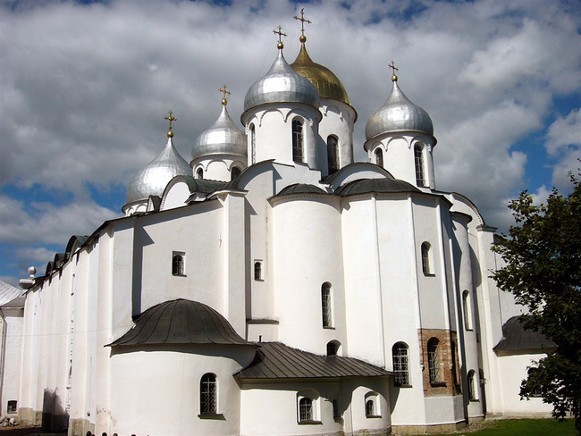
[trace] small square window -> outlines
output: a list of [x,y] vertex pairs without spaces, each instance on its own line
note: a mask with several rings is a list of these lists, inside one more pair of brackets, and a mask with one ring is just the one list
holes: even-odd
[[7,403],[7,413],[9,414],[13,414],[17,413],[17,400],[9,400]]

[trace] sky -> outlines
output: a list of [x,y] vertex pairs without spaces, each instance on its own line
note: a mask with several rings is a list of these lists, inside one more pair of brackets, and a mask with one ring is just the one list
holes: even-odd
[[308,53],[314,61],[328,67],[340,78],[359,117],[353,134],[356,161],[368,160],[363,150],[365,122],[385,102],[391,89],[389,63],[393,60],[398,68],[399,85],[406,95],[430,114],[438,142],[433,151],[437,189],[465,194],[476,204],[487,223],[503,232],[513,223],[507,203],[525,189],[541,202],[554,186],[564,193],[571,189],[567,172],[577,172],[581,150],[581,2],[577,0],[490,0],[454,1],[392,0],[311,1],[265,0],[242,1],[130,0],[89,1],[45,0],[0,0],[0,280],[16,285],[32,264],[43,275],[47,262],[64,249],[71,235],[91,234],[103,221],[121,216],[128,179],[163,149],[168,124],[163,118],[171,109],[178,120],[174,123],[174,145],[189,162],[193,141],[216,120],[221,110],[219,87],[226,84],[231,91],[228,108],[233,119],[238,121],[247,89],[268,70],[277,55],[275,29],[279,24],[286,33],[284,55],[290,64],[299,52],[300,23],[292,18],[304,7]]

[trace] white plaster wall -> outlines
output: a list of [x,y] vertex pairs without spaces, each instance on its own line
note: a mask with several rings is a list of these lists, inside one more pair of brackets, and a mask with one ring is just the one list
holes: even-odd
[[240,157],[235,159],[231,156],[223,155],[212,155],[201,159],[197,159],[195,163],[192,163],[194,177],[197,177],[197,171],[200,167],[204,172],[203,178],[208,180],[231,181],[231,170],[232,166],[238,167],[241,171],[245,169],[248,163]]
[[328,136],[333,135],[337,136],[338,140],[339,162],[339,167],[341,168],[353,163],[353,137],[352,139],[354,118],[355,115],[353,109],[341,102],[334,100],[322,99],[321,102],[320,112],[322,113],[323,117],[319,125],[319,133],[325,144]]
[[463,399],[461,395],[455,396],[437,396],[425,397],[426,418],[425,423],[427,425],[450,424],[457,423],[465,420],[464,416]]
[[20,406],[19,394],[21,361],[23,344],[24,320],[24,307],[5,308],[1,309],[3,319],[2,326],[2,333],[5,339],[2,358],[4,365],[2,373],[2,381],[1,404],[0,415],[3,416],[7,413],[8,400],[16,400]]
[[553,406],[543,403],[541,398],[533,398],[520,400],[519,392],[521,381],[527,377],[527,367],[531,365],[533,360],[537,360],[545,356],[542,354],[523,354],[519,355],[503,356],[497,357],[499,370],[500,382],[497,388],[500,395],[502,403],[502,415],[507,416],[525,416],[533,414],[537,414],[543,416],[550,416]]
[[[343,261],[341,241],[337,236],[340,232],[341,225],[337,198],[313,196],[307,199],[299,198],[277,202],[273,209],[273,290],[276,294],[276,314],[279,321],[279,340],[285,344],[318,354],[325,354],[327,341],[336,340],[345,345],[345,333],[346,325],[342,265]],[[331,328],[324,328],[322,324],[322,309],[321,288],[324,282],[331,283],[333,324]]]
[[[387,378],[373,380],[367,381],[362,385],[352,388],[350,415],[351,427],[348,431],[359,432],[363,434],[368,431],[377,431],[388,428],[391,423],[389,400],[386,394],[388,390],[387,383]],[[366,393],[376,393],[378,402],[376,406],[379,417],[367,417],[365,411]],[[344,384],[349,385],[349,383]]]
[[164,196],[159,210],[166,210],[184,206],[186,205],[185,203],[191,194],[188,186],[185,182],[181,181],[172,185],[168,190],[164,192]]
[[[240,434],[240,390],[232,375],[250,362],[254,354],[254,349],[243,349],[239,347],[227,347],[197,346],[160,349],[139,350],[135,348],[114,350],[111,359],[111,409],[112,421],[109,431],[125,435],[136,434],[184,435],[188,434],[211,435],[227,435]],[[207,373],[213,373],[217,376],[218,388],[218,403],[217,412],[223,415],[224,419],[200,419],[200,378]],[[97,434],[105,430],[97,429]]]

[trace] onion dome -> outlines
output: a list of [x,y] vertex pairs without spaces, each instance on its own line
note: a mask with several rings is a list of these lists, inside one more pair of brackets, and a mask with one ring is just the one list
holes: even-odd
[[229,115],[226,107],[227,101],[224,97],[222,101],[222,110],[220,115],[214,124],[208,129],[201,133],[194,143],[192,150],[192,160],[201,156],[222,154],[235,155],[247,157],[247,149],[246,136],[242,130],[237,127]]
[[136,321],[135,326],[118,339],[108,346],[180,344],[196,345],[201,344],[243,345],[255,345],[248,342],[238,335],[231,325],[222,315],[212,308],[204,304],[195,301],[184,299],[175,299],[153,306],[142,313]]
[[366,127],[365,132],[367,140],[385,133],[411,131],[425,133],[433,136],[433,124],[431,119],[427,112],[420,107],[411,102],[407,97],[400,89],[397,83],[397,75],[392,76],[393,87],[390,95],[384,105],[371,116],[368,121]]
[[349,99],[346,91],[341,82],[333,72],[326,67],[312,61],[307,51],[304,41],[306,37],[301,40],[301,48],[295,61],[290,66],[299,74],[310,81],[315,87],[318,92],[320,98],[336,100],[340,101],[346,104],[350,105]]
[[126,204],[146,200],[152,195],[161,197],[168,182],[174,177],[178,175],[191,175],[191,169],[188,163],[179,153],[174,147],[172,142],[173,132],[170,130],[167,135],[168,139],[165,147],[161,153],[146,166],[137,173],[130,181],[127,188],[126,199]]
[[263,104],[276,103],[300,103],[309,105],[319,108],[319,96],[317,91],[311,82],[295,72],[286,61],[282,52],[282,43],[279,41],[279,52],[277,57],[267,74],[254,83],[249,89],[245,97],[244,106],[245,111]]

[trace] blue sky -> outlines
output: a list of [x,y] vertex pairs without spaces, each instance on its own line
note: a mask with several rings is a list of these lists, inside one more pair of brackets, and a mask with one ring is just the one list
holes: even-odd
[[525,188],[542,200],[553,186],[567,190],[567,172],[576,170],[581,152],[581,3],[577,1],[505,0],[459,1],[373,0],[293,2],[272,0],[205,2],[148,0],[95,2],[0,0],[0,153],[0,279],[15,284],[31,264],[43,272],[47,262],[64,249],[71,234],[90,234],[105,220],[120,216],[128,179],[159,152],[165,143],[166,122],[162,118],[171,109],[176,115],[174,144],[188,161],[195,138],[213,123],[220,111],[219,87],[226,83],[231,91],[229,113],[238,120],[246,90],[266,71],[276,56],[273,28],[281,24],[286,34],[284,55],[292,63],[299,49],[300,25],[292,18],[303,7],[312,24],[307,24],[307,46],[312,59],[329,67],[342,81],[359,116],[354,135],[355,157],[365,161],[363,130],[368,117],[385,102],[391,85],[388,63],[394,60],[399,69],[399,84],[408,97],[432,116],[438,141],[434,154],[437,188],[464,193],[477,204],[487,223],[505,230],[512,222],[506,203]]

